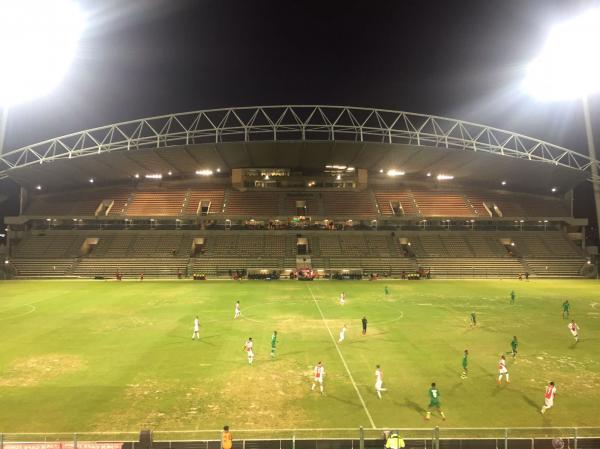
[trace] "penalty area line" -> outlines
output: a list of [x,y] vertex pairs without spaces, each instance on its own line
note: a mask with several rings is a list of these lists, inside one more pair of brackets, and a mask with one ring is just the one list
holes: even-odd
[[323,322],[330,336],[332,341],[343,364],[360,401],[366,414],[373,429],[376,429],[376,426],[370,413],[353,377],[337,343],[333,334],[327,323],[324,315],[316,299],[314,294],[308,284],[307,287],[318,310],[321,316]]

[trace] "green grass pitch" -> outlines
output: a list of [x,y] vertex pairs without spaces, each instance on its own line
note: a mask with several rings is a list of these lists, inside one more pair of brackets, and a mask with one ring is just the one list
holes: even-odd
[[[261,428],[406,427],[599,426],[600,393],[600,290],[598,281],[503,280],[489,281],[325,281],[309,282],[287,281],[199,281],[13,281],[0,283],[0,432],[133,431],[147,427],[159,430],[218,429],[226,423],[237,429]],[[507,355],[511,385],[496,385],[498,356],[509,351],[513,334],[521,341],[516,361]],[[435,411],[430,422],[425,420],[430,382],[438,382],[446,422]],[[561,303],[568,298],[572,304],[571,315],[580,324],[581,341],[576,345],[562,316]],[[325,397],[311,390],[311,369],[320,360],[326,368]],[[554,408],[541,415],[544,387],[552,379],[559,388]],[[250,335],[255,341],[255,366],[248,366],[243,344]],[[380,364],[384,373],[383,401],[374,392],[376,364]],[[461,359],[464,348],[470,351],[469,378],[461,379]],[[280,333],[276,356],[270,359],[270,339],[273,329]],[[191,341],[194,315],[201,317],[200,341]],[[240,300],[243,317],[234,321],[234,300]],[[346,341],[336,347],[338,332],[347,323]],[[369,320],[368,334],[362,337],[360,320],[364,314]],[[469,327],[470,311],[477,312],[478,327]],[[518,293],[515,305],[508,304],[511,289]],[[342,290],[348,295],[344,307],[337,302]]]

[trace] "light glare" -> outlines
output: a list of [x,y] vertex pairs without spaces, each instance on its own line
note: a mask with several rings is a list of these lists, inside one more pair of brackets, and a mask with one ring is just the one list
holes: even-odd
[[391,169],[387,171],[387,175],[391,177],[401,176],[405,174],[405,172],[403,171],[398,170],[394,169]]
[[6,107],[27,101],[46,94],[58,84],[65,75],[74,58],[78,42],[85,24],[85,17],[77,4],[70,0],[0,0],[0,53],[2,57],[2,70],[0,70],[0,104]]
[[600,40],[600,8],[590,10],[583,14],[552,28],[541,54],[527,68],[527,74],[522,86],[526,92],[537,99],[547,101],[579,98],[600,90],[600,58],[598,58],[598,44]]

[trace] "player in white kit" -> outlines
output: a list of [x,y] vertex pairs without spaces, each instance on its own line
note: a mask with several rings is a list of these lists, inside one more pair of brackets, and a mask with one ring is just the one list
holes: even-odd
[[234,319],[236,319],[240,317],[241,313],[240,306],[240,302],[238,301],[240,300],[236,301],[235,308]]
[[345,294],[343,291],[340,295],[340,305],[342,305],[342,307],[345,303]]
[[382,369],[381,371],[380,365],[376,365],[376,369],[375,374],[376,378],[375,389],[379,398],[382,399],[381,392],[382,391],[386,391],[386,389],[382,388],[383,376]]
[[510,383],[508,370],[507,369],[506,364],[506,360],[504,355],[502,355],[499,361],[498,370],[499,374],[498,378],[498,382],[499,386],[502,382],[502,378],[504,374],[506,377],[506,383]]
[[345,339],[345,335],[347,328],[345,324],[340,331],[339,334],[338,344],[344,341]]
[[546,410],[552,407],[553,407],[553,403],[554,397],[557,391],[556,386],[555,388],[554,382],[549,382],[548,386],[546,387],[544,396],[545,398],[545,403],[541,410],[541,413],[544,414]]
[[318,384],[320,389],[321,394],[324,394],[324,389],[323,382],[325,373],[324,366],[323,366],[321,361],[319,361],[317,365],[314,367],[313,374],[314,377],[312,386],[311,390],[315,390],[316,385]]
[[579,339],[578,333],[579,327],[575,322],[573,319],[572,322],[568,324],[568,327],[570,331],[575,339],[576,343],[580,340]]
[[252,365],[254,356],[253,349],[253,342],[251,337],[249,337],[244,346],[244,350],[247,352],[248,362],[251,366]]
[[197,315],[194,321],[193,332],[192,340],[197,339],[199,340],[199,326],[200,328],[199,319]]

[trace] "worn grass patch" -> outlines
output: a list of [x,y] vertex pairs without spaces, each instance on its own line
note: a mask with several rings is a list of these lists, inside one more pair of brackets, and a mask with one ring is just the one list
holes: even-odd
[[0,386],[5,387],[29,387],[53,380],[63,375],[84,369],[85,365],[83,361],[77,356],[61,354],[49,354],[47,355],[16,359],[4,372],[0,373]]

